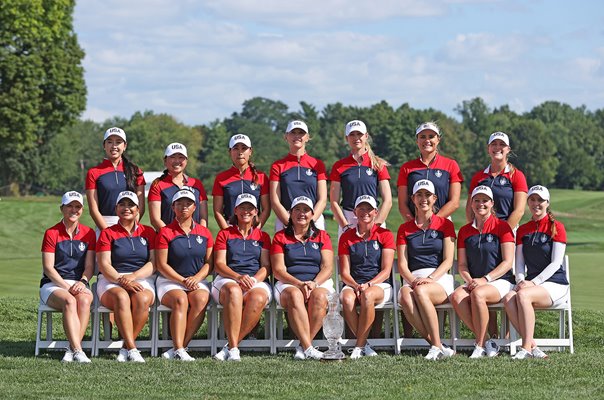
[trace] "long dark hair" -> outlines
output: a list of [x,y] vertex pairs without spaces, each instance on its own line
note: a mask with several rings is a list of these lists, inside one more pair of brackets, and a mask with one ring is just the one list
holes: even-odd
[[[317,237],[319,233],[319,229],[316,226],[314,220],[311,219],[309,226],[303,237],[304,240],[311,238],[313,239]],[[292,220],[290,215],[285,231],[286,235],[293,236],[295,236],[295,234]]]
[[556,221],[554,215],[551,210],[549,206],[548,206],[546,210],[548,218],[551,223],[551,238],[553,239],[557,233],[555,222]]
[[139,167],[134,163],[127,158],[125,154],[122,154],[123,171],[125,176],[127,190],[131,191],[136,193],[137,189],[137,183],[138,179],[142,174]]
[[[233,213],[233,215],[229,218],[228,223],[232,226],[237,226],[238,224],[238,219],[235,213]],[[256,215],[253,217],[252,228],[257,228],[260,223],[259,219],[257,215]]]

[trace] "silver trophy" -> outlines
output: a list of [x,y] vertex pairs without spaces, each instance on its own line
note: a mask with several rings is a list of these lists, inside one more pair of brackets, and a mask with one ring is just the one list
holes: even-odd
[[332,361],[337,361],[345,359],[345,356],[341,349],[339,341],[342,336],[344,328],[344,320],[339,311],[339,296],[336,292],[328,296],[328,312],[323,321],[323,333],[328,342],[328,350],[324,352],[323,360]]

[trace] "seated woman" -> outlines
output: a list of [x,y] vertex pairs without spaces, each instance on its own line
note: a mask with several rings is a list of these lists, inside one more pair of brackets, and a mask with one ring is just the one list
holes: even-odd
[[454,355],[454,351],[442,344],[439,334],[438,316],[435,306],[446,303],[454,288],[454,278],[449,272],[453,262],[455,246],[455,230],[451,221],[436,214],[435,207],[437,199],[433,183],[428,180],[419,180],[414,185],[411,198],[414,209],[415,219],[402,224],[399,228],[397,236],[399,273],[403,279],[403,286],[399,293],[399,302],[402,306],[406,318],[432,346],[425,358],[429,360],[436,360]]
[[81,342],[89,322],[90,308],[93,298],[89,286],[89,280],[93,274],[96,239],[94,231],[90,228],[79,223],[83,210],[84,198],[79,192],[71,191],[63,195],[60,209],[63,216],[62,221],[45,231],[42,247],[43,278],[40,283],[40,298],[43,303],[51,307],[63,311],[63,326],[69,345],[62,360],[64,362],[71,362],[90,363],[91,361],[82,350]]
[[149,308],[153,303],[155,294],[154,287],[154,263],[155,231],[151,227],[136,223],[139,216],[138,196],[133,192],[125,191],[118,195],[116,207],[116,213],[118,217],[118,223],[103,230],[100,235],[97,245],[97,257],[99,269],[97,288],[97,293],[102,305],[114,311],[115,321],[124,344],[117,357],[117,362],[145,362],[139,351],[136,347],[135,340],[148,320]]
[[169,224],[161,229],[157,239],[157,266],[160,273],[156,283],[159,301],[171,309],[170,324],[170,331],[172,336],[173,348],[163,353],[162,357],[168,359],[176,359],[182,361],[195,361],[185,349],[203,322],[210,295],[208,283],[204,280],[211,271],[213,262],[212,256],[213,242],[211,232],[205,227],[193,220],[197,198],[195,193],[188,189],[182,189],[175,193],[172,199],[172,208],[176,218]]
[[[375,318],[375,306],[391,300],[392,296],[391,273],[395,247],[393,234],[388,229],[382,228],[375,222],[378,212],[377,202],[372,196],[362,195],[357,198],[354,205],[354,213],[357,224],[356,228],[350,229],[343,233],[339,241],[338,249],[341,279],[346,284],[341,293],[341,298],[345,320],[351,330],[357,338],[356,345],[351,354],[350,359],[357,359],[363,356],[377,356],[376,352],[372,349],[367,341],[368,336]],[[360,305],[360,313],[356,309],[356,304]]]
[[517,233],[516,262],[515,266],[516,286],[514,290],[509,292],[504,299],[506,311],[512,323],[520,333],[522,337],[522,347],[513,359],[538,358],[547,358],[546,354],[537,347],[533,338],[535,325],[535,307],[547,308],[565,299],[569,289],[569,284],[562,266],[566,245],[566,233],[564,225],[555,219],[550,210],[550,195],[548,189],[543,186],[532,186],[528,193],[528,206],[532,216],[531,220],[520,227]]
[[472,192],[471,199],[471,207],[474,214],[474,221],[462,227],[459,232],[458,239],[458,265],[459,273],[466,284],[457,288],[449,298],[457,314],[475,335],[476,341],[475,348],[470,358],[493,357],[499,353],[499,346],[492,340],[487,340],[487,329],[489,318],[488,304],[497,304],[512,289],[513,276],[511,272],[514,254],[514,235],[509,225],[495,216],[493,194],[489,187],[481,185],[476,187]]
[[264,308],[272,298],[272,291],[267,279],[270,273],[270,236],[258,228],[259,222],[256,197],[251,194],[245,193],[237,196],[233,215],[229,222],[230,226],[218,233],[215,246],[215,268],[217,275],[212,286],[212,295],[215,302],[223,305],[224,326],[228,342],[215,356],[217,360],[240,361],[239,343],[246,335],[250,333],[259,321]]
[[271,263],[276,281],[274,294],[278,304],[287,310],[289,325],[301,343],[296,349],[294,359],[301,360],[308,358],[319,359],[323,358],[323,353],[312,346],[312,341],[322,326],[322,322],[327,310],[328,295],[335,292],[332,279],[333,261],[333,252],[330,237],[326,231],[318,229],[313,221],[313,203],[309,197],[300,196],[293,199],[290,211],[290,216],[286,228],[276,233],[271,248]]

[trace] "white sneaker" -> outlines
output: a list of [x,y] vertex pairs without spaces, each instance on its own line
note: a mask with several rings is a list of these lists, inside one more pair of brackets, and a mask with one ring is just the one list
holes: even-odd
[[162,353],[162,358],[167,359],[173,359],[175,354],[175,350],[176,349],[172,348],[166,351],[167,352]]
[[350,359],[358,359],[362,357],[363,357],[363,352],[364,348],[360,347],[354,347],[352,350],[350,357]]
[[490,339],[485,343],[485,348],[487,357],[494,357],[498,355],[500,350],[500,347],[494,340]]
[[124,362],[128,361],[128,350],[124,348],[121,348],[116,358],[117,361],[120,362]]
[[363,349],[363,354],[366,356],[371,357],[378,356],[378,353],[371,348],[368,342],[367,342]]
[[233,361],[237,362],[241,361],[239,348],[235,347],[233,348],[231,348],[228,352],[228,361]]
[[297,346],[295,350],[294,359],[297,360],[305,360],[306,358],[305,352],[304,351],[301,346]]
[[229,353],[228,344],[225,344],[225,345],[219,352],[214,355],[214,359],[220,361],[225,361],[228,359]]
[[145,361],[141,354],[139,350],[135,348],[134,348],[127,351],[127,357],[128,361],[132,362],[141,363],[145,363]]
[[191,357],[188,353],[185,348],[181,348],[174,351],[174,359],[187,362],[191,361],[195,361],[195,358]]
[[535,347],[534,349],[533,347],[531,354],[533,358],[543,359],[547,359],[548,357],[548,355],[542,351],[542,350],[537,347]]
[[451,348],[443,344],[441,350],[443,354],[443,357],[446,358],[453,357],[451,356],[455,355],[455,351]]
[[475,348],[472,354],[469,358],[474,359],[481,358],[486,356],[486,353],[485,348],[482,347],[477,344],[476,343]]
[[72,362],[74,354],[70,347],[69,346],[66,350],[61,362],[66,362],[64,363]]
[[533,357],[531,353],[525,349],[521,347],[519,351],[517,352],[513,358],[515,360],[519,360],[531,358]]
[[73,361],[80,363],[91,363],[91,361],[82,350],[77,351],[73,352]]
[[323,358],[323,352],[320,351],[314,347],[311,346],[305,350],[304,353],[306,357],[307,358],[311,358],[319,360]]
[[425,357],[426,360],[437,360],[441,358],[444,358],[444,354],[441,348],[432,345],[428,353]]

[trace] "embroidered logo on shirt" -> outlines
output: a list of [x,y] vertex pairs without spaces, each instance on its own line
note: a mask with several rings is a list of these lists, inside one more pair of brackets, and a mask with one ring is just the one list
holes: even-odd
[[500,180],[500,185],[502,186],[506,184],[507,183],[507,179],[505,177],[501,177]]
[[147,245],[147,240],[146,242],[145,238],[141,237],[139,237],[139,239],[142,245],[145,246]]
[[202,237],[198,236],[196,236],[196,242],[197,240],[198,244],[202,244],[203,240]]
[[254,183],[251,183],[250,186],[251,190],[256,190],[258,187],[258,185]]
[[373,243],[373,247],[375,250],[379,250],[379,246],[377,242],[378,241],[374,241]]
[[543,234],[542,233],[540,240],[543,243],[547,242],[547,239],[548,241],[547,235]]
[[492,240],[494,240],[493,235],[489,234],[486,237],[486,241],[490,243],[494,241]]
[[366,170],[366,174],[369,176],[372,176],[373,174],[373,169],[369,168]]
[[441,178],[443,174],[440,170],[435,170],[437,171],[433,174],[438,178]]
[[81,241],[78,247],[81,252],[84,252],[86,248],[85,244],[82,242]]
[[256,247],[260,246],[259,245],[259,242],[257,240],[253,240],[255,241],[252,241],[252,245]]
[[311,169],[307,169],[306,174],[307,176],[311,176],[313,175],[313,171]]
[[319,246],[318,244],[313,242],[311,245],[312,248],[316,250],[317,248],[318,250]]
[[433,239],[437,238],[437,232],[433,230],[432,230],[430,234],[430,235]]

